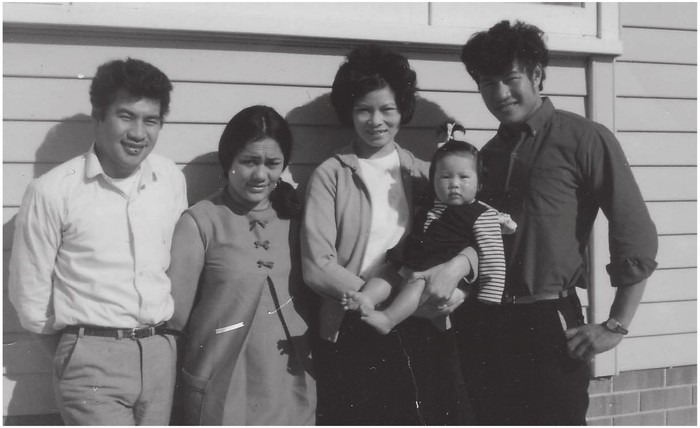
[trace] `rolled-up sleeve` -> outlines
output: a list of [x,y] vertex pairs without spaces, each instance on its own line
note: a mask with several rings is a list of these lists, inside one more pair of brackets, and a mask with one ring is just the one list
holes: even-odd
[[611,258],[606,268],[613,286],[617,287],[635,284],[649,277],[657,266],[656,258],[658,247],[657,231],[633,174],[630,166],[619,143],[612,133],[600,125],[591,132],[597,133],[593,137],[586,164],[590,181],[589,185],[609,222],[609,246]]
[[9,269],[9,297],[18,314],[21,325],[31,332],[43,334],[53,334],[57,332],[53,327],[55,319],[52,303],[53,277],[54,265],[61,240],[61,216],[60,197],[41,193],[33,182],[25,192],[20,209],[16,217],[14,238]]

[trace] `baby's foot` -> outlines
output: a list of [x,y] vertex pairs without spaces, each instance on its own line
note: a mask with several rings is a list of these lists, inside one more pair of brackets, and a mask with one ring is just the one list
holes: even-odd
[[351,292],[346,292],[341,302],[346,310],[359,311],[363,313],[374,310],[374,305],[371,301],[368,296],[360,292],[356,292],[350,291]]
[[384,313],[380,311],[371,310],[373,311],[363,312],[362,313],[361,319],[365,322],[371,326],[381,334],[384,335],[388,334],[395,326],[395,323],[391,321],[389,317]]

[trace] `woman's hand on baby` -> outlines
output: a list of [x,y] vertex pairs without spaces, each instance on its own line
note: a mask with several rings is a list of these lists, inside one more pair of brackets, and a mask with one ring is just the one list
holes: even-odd
[[422,272],[415,272],[410,280],[422,279],[426,281],[425,289],[421,298],[421,304],[427,303],[436,307],[443,305],[447,305],[451,298],[461,279],[471,272],[471,264],[468,258],[460,255],[448,261]]
[[450,298],[446,303],[437,306],[427,303],[421,304],[413,315],[422,318],[432,319],[441,316],[445,316],[451,313],[464,302],[467,296],[466,292],[460,288],[456,288]]

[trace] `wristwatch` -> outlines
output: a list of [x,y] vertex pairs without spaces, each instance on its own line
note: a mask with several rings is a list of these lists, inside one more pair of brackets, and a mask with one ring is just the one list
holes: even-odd
[[628,330],[624,328],[620,322],[613,318],[610,318],[601,325],[604,327],[608,330],[614,333],[618,333],[623,335],[627,335],[628,334]]

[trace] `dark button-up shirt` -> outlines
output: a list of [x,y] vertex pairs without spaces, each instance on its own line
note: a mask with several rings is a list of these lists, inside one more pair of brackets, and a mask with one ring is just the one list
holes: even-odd
[[655,259],[658,245],[656,230],[620,144],[609,130],[603,126],[573,113],[556,110],[549,99],[544,98],[542,105],[520,129],[514,130],[501,126],[497,134],[481,151],[484,165],[483,186],[478,198],[511,216],[518,224],[516,234],[503,236],[507,265],[506,294],[512,296],[555,294],[575,286],[588,287],[588,280],[586,248],[599,207],[609,220],[609,243],[611,259],[607,267],[613,286],[632,285],[648,277],[656,267]]

